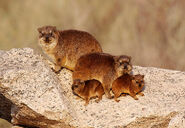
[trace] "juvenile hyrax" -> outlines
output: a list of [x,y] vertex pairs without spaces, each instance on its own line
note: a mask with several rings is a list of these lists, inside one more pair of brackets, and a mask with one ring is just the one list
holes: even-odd
[[58,71],[63,67],[67,68],[73,71],[76,64],[78,58],[83,55],[89,53],[98,52],[102,52],[101,46],[100,45],[96,39],[93,36],[86,32],[75,30],[68,30],[60,31],[55,28],[57,27],[51,26],[43,26],[45,27],[38,28],[39,36],[39,44],[42,48],[45,54],[47,54],[49,57],[55,64],[54,70],[57,71]]
[[107,98],[112,98],[110,92],[110,91],[112,84],[113,81],[125,73],[130,73],[132,69],[131,61],[131,57],[125,56],[126,55],[118,56],[113,56],[109,54],[101,53],[91,53],[80,57],[76,65],[75,69],[73,73],[73,80],[79,79],[82,82],[87,80],[91,80],[93,79],[97,80],[101,83],[103,87]]
[[96,80],[91,80],[83,82],[80,82],[80,80],[75,80],[72,86],[72,90],[75,95],[77,95],[82,98],[86,101],[85,104],[85,106],[88,105],[90,99],[96,97],[97,97],[99,98],[95,101],[98,102],[101,100],[104,93],[103,87],[102,86],[100,82]]
[[114,94],[114,97],[115,101],[119,102],[121,100],[116,99],[123,93],[127,93],[131,96],[136,100],[138,100],[138,97],[137,99],[136,94],[138,94],[142,96],[143,96],[145,95],[141,92],[144,86],[144,75],[139,75],[141,74],[135,75],[124,74],[124,75],[115,80],[112,85],[112,90]]

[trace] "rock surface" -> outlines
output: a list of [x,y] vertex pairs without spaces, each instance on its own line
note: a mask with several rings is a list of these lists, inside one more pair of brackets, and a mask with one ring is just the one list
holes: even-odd
[[85,107],[84,105],[84,101],[80,99],[78,101],[72,93],[71,89],[72,79],[71,71],[64,69],[57,75],[53,73],[48,64],[44,62],[44,59],[40,56],[34,53],[32,49],[28,48],[22,49],[13,49],[9,51],[0,51],[0,93],[13,103],[12,108],[12,123],[15,124],[28,126],[47,127],[74,127],[85,128],[89,127],[100,128],[149,128],[147,127],[181,128],[185,128],[185,72],[176,71],[147,67],[141,67],[135,66],[133,72],[135,74],[139,73],[145,75],[145,87],[144,91],[145,97],[138,96],[139,100],[137,101],[130,96],[120,97],[120,102],[118,103],[113,100],[109,100],[104,95],[102,101],[96,103],[94,99],[91,100],[89,105]]
[[[42,61],[42,57],[34,54],[33,50],[28,48],[23,49],[13,49],[7,52],[3,51],[0,52],[0,92],[8,99],[14,104],[13,110],[11,114],[13,118],[12,121],[13,124],[21,124],[30,126],[30,125],[31,120],[35,120],[31,125],[32,126],[38,126],[39,121],[40,122],[39,127],[45,127],[46,123],[47,122],[43,123],[37,118],[43,116],[43,120],[48,121],[48,127],[55,127],[57,122],[57,126],[63,126],[67,122],[72,120],[71,116],[76,117],[73,115],[72,109],[70,109],[70,103],[63,94],[60,88],[60,82],[57,77],[55,73],[51,70],[49,66]],[[21,121],[23,117],[25,121]],[[27,113],[24,112],[26,109]],[[25,118],[26,116],[29,118]]]

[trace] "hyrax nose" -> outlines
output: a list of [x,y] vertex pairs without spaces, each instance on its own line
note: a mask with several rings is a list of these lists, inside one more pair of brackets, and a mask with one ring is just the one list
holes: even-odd
[[139,84],[139,87],[141,87],[141,84]]
[[124,64],[124,69],[127,69],[127,64]]
[[49,36],[46,36],[45,39],[46,42],[49,42],[50,41]]
[[72,85],[71,89],[72,87],[72,90],[74,90],[74,86]]

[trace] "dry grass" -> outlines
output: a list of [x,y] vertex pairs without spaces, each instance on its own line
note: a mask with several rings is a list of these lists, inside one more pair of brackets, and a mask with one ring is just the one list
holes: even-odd
[[0,49],[9,49],[15,47],[30,47],[38,49],[37,42],[37,33],[36,28],[48,24],[57,26],[60,29],[78,29],[87,31],[94,35],[100,42],[105,52],[108,52],[114,54],[127,54],[132,56],[133,60],[133,64],[144,66],[153,66],[181,70],[185,70],[185,17],[185,0],[117,0],[113,1],[101,0],[77,0],[79,1],[71,0],[36,0],[38,1],[32,0],[0,0],[0,17],[1,21],[0,28]]

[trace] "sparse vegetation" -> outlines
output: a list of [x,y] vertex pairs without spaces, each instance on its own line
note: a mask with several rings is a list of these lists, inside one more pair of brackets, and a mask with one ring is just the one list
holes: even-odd
[[185,70],[185,17],[185,0],[119,0],[113,1],[101,0],[80,0],[76,1],[72,0],[56,0],[52,1],[40,0],[35,1],[33,0],[6,0],[8,1],[0,0],[0,17],[1,21],[0,28],[0,49],[9,49],[15,47],[31,47],[39,50],[37,43],[37,28],[44,25],[55,25],[60,29],[78,29],[90,32],[99,40],[105,52],[108,52],[116,55],[123,54],[131,55],[133,59],[133,64],[144,66],[153,66],[181,70]]

